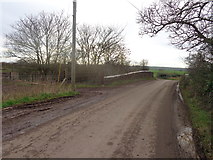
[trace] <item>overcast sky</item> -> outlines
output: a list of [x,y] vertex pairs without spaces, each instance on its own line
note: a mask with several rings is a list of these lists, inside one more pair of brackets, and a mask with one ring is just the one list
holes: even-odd
[[[77,23],[80,24],[86,23],[92,25],[104,25],[121,27],[121,28],[125,27],[124,33],[126,45],[131,51],[130,60],[134,62],[139,62],[143,59],[148,59],[150,67],[151,66],[182,67],[186,67],[186,64],[184,62],[184,58],[189,54],[185,51],[176,49],[175,47],[170,45],[167,33],[162,33],[155,37],[151,38],[147,36],[141,37],[138,34],[139,30],[139,26],[136,22],[137,14],[137,10],[128,2],[131,2],[135,6],[140,9],[149,5],[156,0],[77,0]],[[59,13],[62,9],[67,14],[72,15],[72,0],[0,0],[0,17],[1,31],[0,38],[1,44],[0,53],[3,49],[3,44],[4,34],[11,32],[12,30],[10,26],[20,19],[25,17],[25,15],[36,14],[42,11],[51,12],[55,11]],[[1,58],[0,62],[1,61],[5,61],[5,58]]]

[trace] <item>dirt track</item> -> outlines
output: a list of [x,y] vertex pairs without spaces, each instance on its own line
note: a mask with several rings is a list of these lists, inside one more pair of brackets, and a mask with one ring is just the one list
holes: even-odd
[[[189,125],[186,119],[180,102],[176,90],[176,81],[157,80],[155,81],[146,81],[112,89],[99,89],[84,93],[85,96],[80,96],[58,104],[36,107],[29,109],[23,108],[18,111],[18,109],[11,111],[7,110],[3,111],[3,157],[28,158],[32,157],[39,158],[49,157],[70,158],[78,157],[83,158],[87,157],[108,158],[132,157],[139,158],[171,158],[188,157],[193,156],[182,152],[177,137],[181,127]],[[18,113],[27,113],[19,116]],[[16,117],[11,117],[12,114]]]

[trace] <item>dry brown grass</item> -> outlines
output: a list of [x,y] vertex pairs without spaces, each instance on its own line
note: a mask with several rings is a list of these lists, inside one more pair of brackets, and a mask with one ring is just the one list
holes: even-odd
[[3,102],[8,100],[13,99],[21,98],[27,96],[34,96],[43,93],[55,93],[66,92],[71,91],[71,87],[70,84],[65,84],[61,85],[61,83],[40,82],[35,83],[23,81],[17,80],[19,81],[4,80],[2,83],[2,100]]

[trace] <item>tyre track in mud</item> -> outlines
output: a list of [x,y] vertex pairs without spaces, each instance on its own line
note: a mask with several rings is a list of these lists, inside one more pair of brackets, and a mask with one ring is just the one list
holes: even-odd
[[[88,101],[80,105],[74,103],[78,109],[71,110],[65,114],[56,118],[41,124],[27,131],[21,135],[8,139],[3,142],[3,157],[12,158],[98,158],[178,158],[183,157],[179,151],[177,139],[177,130],[175,117],[176,111],[174,105],[177,97],[175,91],[176,81],[158,80],[137,83],[108,90]],[[68,101],[60,106],[66,105],[68,109],[71,105]]]

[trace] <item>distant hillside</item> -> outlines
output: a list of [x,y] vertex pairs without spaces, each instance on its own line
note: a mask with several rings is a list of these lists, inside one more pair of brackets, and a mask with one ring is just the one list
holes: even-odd
[[185,71],[188,69],[186,68],[179,68],[167,67],[163,67],[153,66],[149,66],[149,69],[152,70],[168,70],[181,71]]

